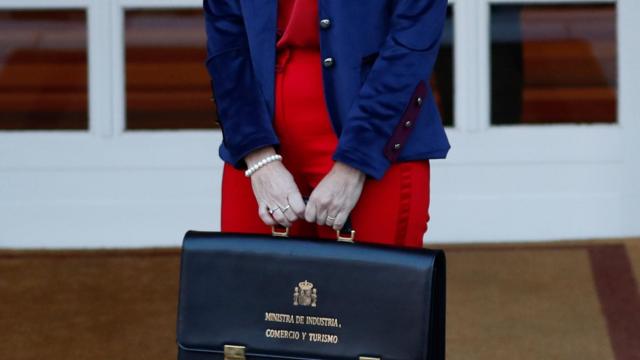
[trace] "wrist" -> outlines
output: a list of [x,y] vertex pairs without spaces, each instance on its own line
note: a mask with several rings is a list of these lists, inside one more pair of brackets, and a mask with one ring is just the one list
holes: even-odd
[[258,163],[258,162],[267,157],[276,154],[274,147],[270,146],[266,146],[268,147],[263,147],[255,150],[251,152],[244,158],[247,168],[250,168]]
[[255,164],[247,168],[244,173],[246,177],[251,177],[251,175],[266,165],[274,161],[278,161],[282,160],[282,156],[278,154],[273,154],[265,157],[260,160]]
[[334,163],[333,167],[334,171],[340,171],[348,173],[362,180],[366,178],[366,173],[365,173],[361,170],[341,161],[336,160]]

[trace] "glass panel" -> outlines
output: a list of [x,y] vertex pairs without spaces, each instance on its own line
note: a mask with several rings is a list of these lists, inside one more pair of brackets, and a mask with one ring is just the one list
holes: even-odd
[[447,11],[447,16],[445,25],[443,32],[438,58],[434,66],[431,82],[433,93],[439,108],[444,126],[453,126],[454,121],[453,104],[454,83],[453,74],[453,23],[454,19],[453,14],[453,5],[449,5]]
[[206,37],[202,10],[134,10],[126,12],[125,25],[126,57],[126,83],[127,129],[160,129],[213,128],[217,127],[215,105],[211,100],[211,90],[204,62],[206,57]]
[[[206,55],[206,40],[201,10],[136,10],[126,12],[125,32],[126,54],[127,129],[168,129],[191,128],[217,128],[215,104],[210,101],[211,93],[204,62]],[[453,125],[453,75],[452,71],[453,9],[449,6],[439,57],[435,65],[431,82],[445,125],[449,126]]]
[[615,4],[568,4],[564,5],[492,5],[491,38],[492,124],[607,123],[616,123],[617,72],[616,65],[616,29]]
[[87,96],[87,47],[85,10],[48,10],[44,11],[20,10],[1,10],[0,15],[0,130],[51,130],[88,129]]

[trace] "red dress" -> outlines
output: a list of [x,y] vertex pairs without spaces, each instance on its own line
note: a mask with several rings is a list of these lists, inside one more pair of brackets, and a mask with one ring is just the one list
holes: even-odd
[[[319,50],[319,22],[317,0],[279,0],[277,26],[274,128],[280,140],[279,152],[283,157],[283,164],[291,173],[303,196],[309,196],[312,190],[329,171],[333,165],[332,155],[336,148],[338,140],[332,126],[324,98],[322,76],[322,62]],[[381,180],[366,178],[360,198],[350,215],[356,241],[361,241],[394,244],[401,246],[422,246],[422,238],[427,229],[429,201],[429,182],[430,168],[428,160],[393,163]],[[249,178],[245,177],[243,172],[225,163],[222,184],[221,231],[271,234],[271,227],[264,224],[258,214],[258,207]],[[336,239],[336,231],[326,225],[320,226],[300,218],[289,229],[290,236],[309,236]]]

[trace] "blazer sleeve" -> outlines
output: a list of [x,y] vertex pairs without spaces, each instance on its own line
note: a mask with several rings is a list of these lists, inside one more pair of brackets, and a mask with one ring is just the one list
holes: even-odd
[[278,147],[279,141],[273,127],[266,104],[253,70],[246,32],[239,2],[238,0],[204,0],[203,6],[207,40],[207,50],[206,67],[209,74],[220,126],[223,134],[223,148],[220,155],[238,169],[246,169],[245,156],[253,150],[270,145]]
[[446,17],[447,0],[393,0],[393,4],[389,32],[379,51],[378,56],[350,108],[336,149],[332,159],[341,161],[361,170],[370,177],[380,180],[394,159],[394,156],[384,154],[399,151],[399,147],[394,147],[394,129],[400,129],[403,115],[417,98],[416,94],[424,94],[439,50],[441,37]]

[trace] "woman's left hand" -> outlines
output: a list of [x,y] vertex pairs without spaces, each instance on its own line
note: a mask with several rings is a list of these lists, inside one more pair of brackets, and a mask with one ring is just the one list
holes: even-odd
[[[313,190],[306,205],[305,212],[305,220],[309,222],[315,222],[319,225],[327,225],[336,230],[340,230],[343,226],[348,216],[360,197],[366,176],[365,173],[342,162],[336,161],[331,169]],[[328,215],[336,219],[327,218]]]

